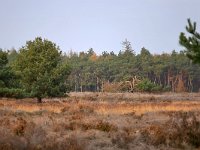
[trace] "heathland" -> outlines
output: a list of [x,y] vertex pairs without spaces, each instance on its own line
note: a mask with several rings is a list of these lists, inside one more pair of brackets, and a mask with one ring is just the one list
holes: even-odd
[[156,94],[134,93],[88,93],[70,93],[68,98],[62,98],[44,99],[42,103],[38,104],[35,99],[22,99],[0,98],[0,149],[13,150],[30,149],[28,150],[39,149],[77,150],[87,150],[102,149],[106,150],[129,149],[178,149],[198,149],[200,146],[200,117],[199,113],[200,103],[200,93],[170,93]]

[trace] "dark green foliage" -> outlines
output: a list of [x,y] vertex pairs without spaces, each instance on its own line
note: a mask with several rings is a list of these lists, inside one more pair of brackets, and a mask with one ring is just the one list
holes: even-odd
[[152,82],[148,79],[145,79],[142,81],[136,86],[139,91],[146,92],[155,92],[162,91],[162,87],[161,86],[156,84]]
[[135,53],[133,49],[132,50],[131,42],[126,39],[124,39],[126,40],[122,42],[123,50],[122,48],[122,52],[121,50],[119,54],[128,55],[126,56],[131,55],[135,55]]
[[8,57],[7,59],[8,53],[1,50],[0,51],[0,97],[7,97],[22,98],[24,95],[23,91],[20,89],[19,88],[18,76],[15,73],[12,69],[11,67],[7,66],[8,62]]
[[11,68],[12,67],[6,67],[8,66],[1,68],[0,73],[0,87],[3,87],[1,88],[6,87],[10,88],[14,87],[18,87],[18,77],[15,73]]
[[21,89],[13,88],[0,88],[0,97],[6,97],[17,98],[21,98],[28,97],[27,93],[25,93],[25,91]]
[[68,65],[62,62],[61,52],[57,46],[55,44],[48,40],[38,37],[33,41],[28,41],[25,46],[20,49],[17,59],[15,62],[14,67],[15,69],[21,77],[21,83],[23,88],[26,92],[30,94],[31,97],[37,97],[39,101],[43,98],[46,97],[64,96],[65,95],[67,90],[67,86],[66,82],[67,78],[70,73],[70,69]]
[[0,50],[0,67],[3,68],[8,62],[7,55],[8,54],[1,49]]
[[189,18],[188,21],[188,26],[186,26],[186,28],[187,32],[191,35],[188,37],[184,34],[186,33],[181,33],[179,37],[179,43],[186,48],[186,53],[189,58],[195,63],[200,63],[200,35],[196,30],[196,22],[192,23]]
[[[58,47],[50,41],[37,38],[33,41],[28,41],[25,46],[18,51],[13,49],[6,52],[0,51],[0,88],[21,89],[27,93],[26,96],[35,97],[39,99],[46,97],[64,96],[67,91],[102,91],[111,85],[115,86],[115,89],[122,89],[115,92],[126,92],[145,91],[149,92],[166,91],[182,92],[180,91],[198,92],[200,88],[200,70],[199,66],[194,64],[187,58],[188,52],[183,51],[177,52],[174,49],[170,55],[165,53],[158,55],[151,54],[149,50],[143,47],[140,53],[136,55],[130,43],[127,39],[122,42],[122,50],[118,53],[104,51],[101,55],[97,55],[92,47],[86,52],[77,53],[72,51],[67,55],[62,55]],[[193,32],[190,28],[195,28],[196,24],[192,25],[191,22],[188,28],[187,26],[188,31]],[[138,81],[141,81],[137,87]],[[67,65],[70,64],[71,68]],[[142,79],[147,79],[143,81]]]
[[12,50],[8,50],[8,57],[7,55],[8,59],[8,64],[11,65],[12,65],[12,64],[16,59],[18,55],[18,52],[14,49],[10,49]]
[[66,55],[62,58],[72,65],[72,72],[69,79],[70,86],[73,91],[103,91],[103,86],[107,84],[107,83],[120,84],[124,87],[125,91],[131,91],[129,85],[132,80],[135,76],[140,79],[146,78],[157,85],[153,90],[156,91],[160,89],[160,85],[163,89],[163,91],[177,91],[179,82],[179,86],[182,79],[182,85],[186,91],[195,92],[199,91],[200,85],[200,74],[199,76],[200,69],[198,65],[192,64],[190,60],[183,51],[177,52],[175,50],[170,54],[165,53],[158,55],[152,55],[146,48],[142,48],[140,54],[136,55],[131,54],[127,55],[121,52],[118,55],[113,53],[103,52],[102,55],[97,56],[92,49],[92,56],[90,51],[86,52],[76,53],[71,52],[70,55]]

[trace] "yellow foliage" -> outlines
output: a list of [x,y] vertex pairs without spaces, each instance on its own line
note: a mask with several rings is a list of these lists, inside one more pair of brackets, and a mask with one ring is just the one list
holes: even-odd
[[98,59],[98,55],[97,57],[96,53],[94,53],[90,56],[89,60],[94,61],[96,61]]

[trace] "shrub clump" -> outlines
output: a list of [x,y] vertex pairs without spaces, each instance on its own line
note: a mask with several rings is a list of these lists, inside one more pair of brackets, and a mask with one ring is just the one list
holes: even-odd
[[162,91],[162,87],[159,85],[152,82],[148,79],[145,79],[143,80],[137,84],[136,88],[138,88],[136,89],[142,92],[157,92]]
[[117,127],[114,125],[107,122],[103,122],[101,119],[100,121],[98,121],[95,128],[98,130],[106,132],[115,131],[117,131]]
[[198,121],[196,117],[194,112],[180,112],[176,113],[171,117],[169,121],[162,125],[150,125],[152,126],[146,128],[141,131],[142,135],[144,141],[148,143],[156,146],[161,145],[166,145],[177,148],[183,148],[186,146],[194,147],[195,148],[199,148],[200,146],[200,121]]
[[169,129],[171,129],[169,133],[169,137],[173,145],[178,145],[183,146],[184,144],[185,143],[196,148],[199,148],[200,146],[200,121],[198,121],[194,112],[179,112],[176,117],[172,117],[170,121],[169,119]]
[[27,125],[26,119],[25,121],[23,118],[19,117],[17,120],[16,124],[14,126],[14,130],[13,128],[14,133],[18,136],[23,136],[25,132],[25,129]]
[[10,88],[12,89],[6,88],[0,88],[0,97],[4,97],[17,98],[24,98],[28,95],[23,91],[25,90],[14,88]]

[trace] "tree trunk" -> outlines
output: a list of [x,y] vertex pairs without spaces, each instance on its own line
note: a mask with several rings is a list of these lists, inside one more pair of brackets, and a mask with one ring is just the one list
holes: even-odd
[[38,103],[42,103],[42,98],[40,97],[38,97],[37,100]]
[[101,91],[104,92],[104,82],[102,81]]
[[82,82],[82,78],[80,78],[80,89],[82,93],[83,91],[83,87]]
[[96,85],[96,91],[99,92],[99,78],[97,76]]

